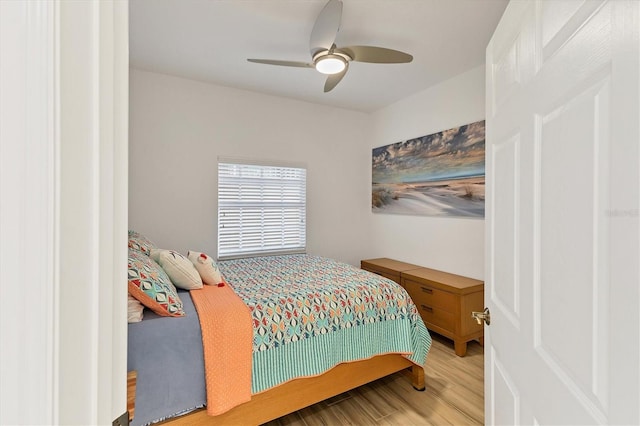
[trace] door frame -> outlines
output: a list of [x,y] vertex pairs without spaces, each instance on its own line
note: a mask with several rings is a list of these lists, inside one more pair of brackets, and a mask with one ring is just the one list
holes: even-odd
[[7,344],[3,345],[0,387],[1,398],[0,424],[109,424],[126,411],[126,242],[128,197],[128,2],[115,0],[84,2],[54,2],[46,0],[0,1],[0,65],[0,86],[2,90],[0,148],[2,152],[0,226],[2,230],[0,281],[1,300],[10,300],[1,311],[0,333]]

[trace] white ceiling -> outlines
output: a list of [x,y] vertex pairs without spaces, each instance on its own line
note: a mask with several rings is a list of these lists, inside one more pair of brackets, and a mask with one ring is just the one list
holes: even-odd
[[130,0],[130,63],[133,68],[179,76],[221,85],[367,112],[374,111],[484,63],[485,48],[509,0],[343,0],[342,24],[336,40],[337,47],[349,45],[372,45],[404,51],[414,56],[413,62],[406,64],[375,64],[352,62],[346,76],[334,90],[328,93],[323,92],[325,76],[312,69],[284,67],[250,63],[245,60],[251,58],[310,61],[309,37],[317,16],[327,0]]

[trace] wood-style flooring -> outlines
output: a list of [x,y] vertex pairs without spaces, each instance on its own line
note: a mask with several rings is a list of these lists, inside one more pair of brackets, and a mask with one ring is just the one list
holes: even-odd
[[397,373],[265,424],[269,426],[364,425],[484,425],[484,351],[478,342],[469,342],[466,357],[459,357],[455,355],[452,342],[432,332],[433,344],[428,357],[425,371],[426,391],[418,392],[413,389],[409,380],[403,373]]

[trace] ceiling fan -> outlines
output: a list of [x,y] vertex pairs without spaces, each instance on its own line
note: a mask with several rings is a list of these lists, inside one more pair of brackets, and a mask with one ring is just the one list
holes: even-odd
[[412,61],[412,55],[396,50],[372,46],[350,46],[338,48],[334,43],[340,26],[343,5],[341,0],[329,0],[317,18],[310,37],[310,51],[312,59],[311,63],[294,61],[259,59],[248,59],[249,62],[292,67],[314,68],[321,73],[328,75],[324,88],[324,92],[330,92],[344,77],[351,61],[374,63],[407,63]]

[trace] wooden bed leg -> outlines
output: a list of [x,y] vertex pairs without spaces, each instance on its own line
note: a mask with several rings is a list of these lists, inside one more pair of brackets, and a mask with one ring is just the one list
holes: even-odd
[[425,384],[424,369],[416,365],[411,367],[412,385],[415,390],[420,391],[425,391]]

